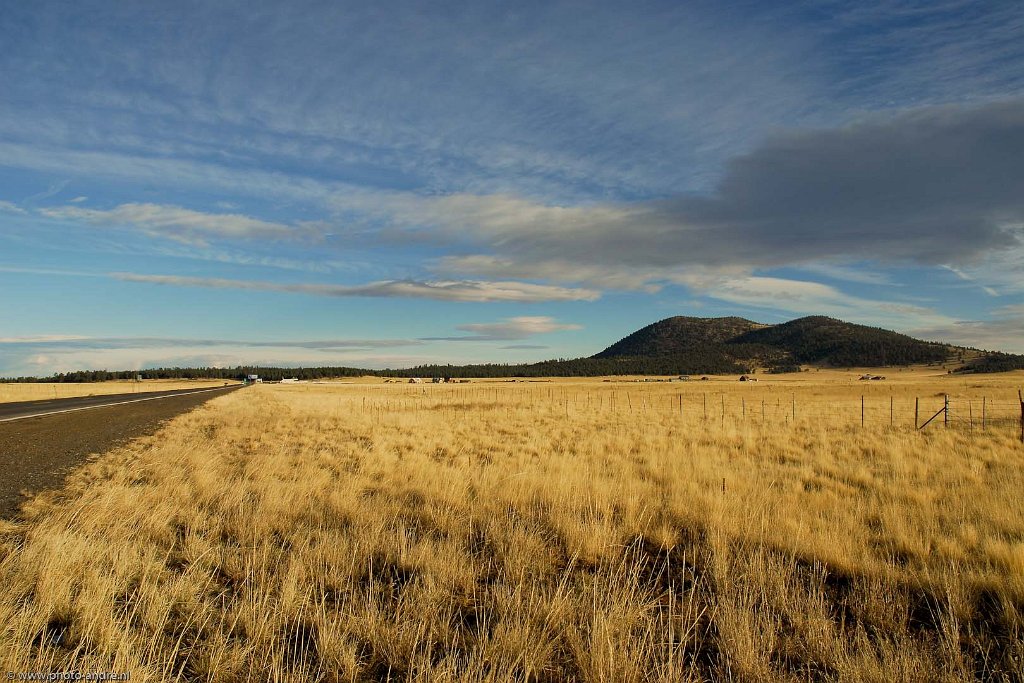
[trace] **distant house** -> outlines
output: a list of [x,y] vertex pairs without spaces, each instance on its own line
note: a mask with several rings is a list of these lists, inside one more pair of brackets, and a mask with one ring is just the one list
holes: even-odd
[[413,384],[422,382],[422,380],[423,379],[414,377],[415,378],[410,378],[408,383],[413,383]]
[[298,383],[300,379],[296,378],[282,378],[281,383]]

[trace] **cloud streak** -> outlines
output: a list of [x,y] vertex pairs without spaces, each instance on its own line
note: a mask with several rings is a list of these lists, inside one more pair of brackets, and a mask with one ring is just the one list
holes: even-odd
[[0,213],[6,213],[19,215],[23,215],[27,213],[23,208],[12,202],[4,200],[0,200]]
[[167,238],[189,244],[205,246],[209,239],[283,241],[319,239],[326,229],[321,225],[308,224],[290,225],[262,220],[239,214],[220,214],[200,212],[175,206],[144,203],[126,203],[109,210],[90,209],[77,206],[69,206],[40,209],[41,214],[52,219],[82,221],[95,225],[135,228],[150,236]]
[[433,281],[401,280],[385,280],[360,285],[302,284],[263,281],[125,273],[110,273],[116,279],[128,282],[221,289],[236,289],[258,291],[272,291],[332,297],[393,297],[465,302],[531,302],[554,301],[591,301],[599,298],[599,292],[591,289],[566,287],[510,281],[443,280]]
[[[574,324],[559,323],[551,316],[520,316],[493,323],[478,323],[458,325],[456,329],[472,333],[468,335],[447,337],[423,337],[423,341],[468,341],[472,342],[481,341],[508,341],[525,339],[537,335],[560,331],[581,330],[582,326]],[[502,347],[505,348],[533,348],[528,345],[515,347]]]
[[43,349],[50,351],[77,349],[137,349],[179,347],[204,347],[225,346],[259,348],[288,348],[326,351],[360,349],[376,349],[420,345],[423,341],[407,339],[347,339],[325,340],[274,340],[264,341],[161,337],[95,337],[68,335],[42,335],[30,337],[0,337],[0,347],[8,348],[17,347]]

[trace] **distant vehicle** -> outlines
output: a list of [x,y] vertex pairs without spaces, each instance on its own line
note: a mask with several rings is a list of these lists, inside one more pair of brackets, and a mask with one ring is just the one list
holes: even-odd
[[422,383],[422,379],[414,377],[415,378],[410,378],[408,383],[412,383],[413,384],[418,383]]

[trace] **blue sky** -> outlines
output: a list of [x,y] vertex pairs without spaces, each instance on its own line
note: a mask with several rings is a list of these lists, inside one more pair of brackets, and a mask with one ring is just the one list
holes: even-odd
[[0,24],[0,375],[44,375],[69,369],[251,363],[395,367],[427,362],[523,361],[590,355],[644,324],[672,315],[740,315],[768,323],[819,313],[971,346],[1024,352],[1024,6],[1020,2],[588,3],[47,2],[4,3]]

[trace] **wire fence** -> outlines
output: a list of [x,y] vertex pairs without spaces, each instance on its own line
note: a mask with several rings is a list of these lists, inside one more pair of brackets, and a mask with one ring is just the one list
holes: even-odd
[[926,432],[942,428],[980,433],[996,431],[1015,434],[1024,442],[1024,399],[1004,390],[989,396],[955,396],[939,392],[918,396],[905,392],[891,394],[842,392],[819,395],[809,391],[787,393],[776,388],[712,391],[674,391],[663,385],[659,387],[529,386],[509,385],[472,385],[436,387],[424,386],[361,388],[356,409],[381,413],[396,410],[440,410],[454,418],[468,410],[488,410],[523,416],[555,413],[570,417],[632,414],[675,419],[692,424],[773,427],[781,425],[876,429],[884,428]]

